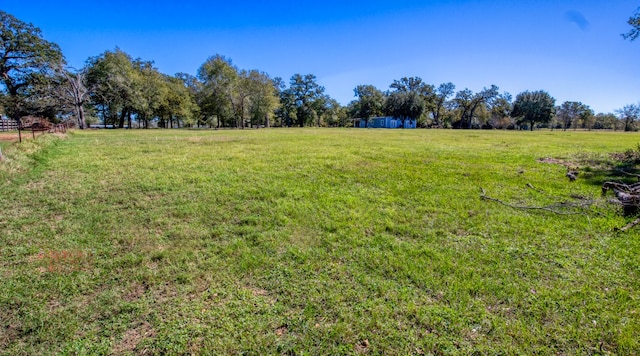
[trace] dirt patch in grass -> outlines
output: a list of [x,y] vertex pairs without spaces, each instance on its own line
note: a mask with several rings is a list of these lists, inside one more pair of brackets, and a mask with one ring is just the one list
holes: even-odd
[[158,287],[153,289],[153,295],[158,304],[166,303],[178,297],[178,291],[175,285],[169,282],[168,282]]
[[[9,142],[18,142],[20,138],[19,132],[0,132],[0,141]],[[52,133],[47,133],[41,132],[35,134],[35,138],[38,138],[43,135],[48,134],[61,138],[66,137],[65,133],[56,132]],[[33,134],[29,131],[23,131],[21,135],[23,141],[33,139]]]
[[0,326],[0,349],[6,349],[9,345],[19,339],[20,329],[19,325],[14,324],[10,324],[5,326]]
[[129,290],[126,294],[123,295],[123,300],[127,301],[128,302],[132,302],[137,300],[141,298],[145,293],[147,289],[144,285],[140,284],[134,284]]
[[637,162],[640,158],[640,151],[628,150],[624,152],[618,152],[610,153],[609,156],[612,160],[620,162]]
[[268,291],[267,291],[263,289],[252,287],[247,287],[247,289],[251,291],[251,293],[255,296],[266,296],[269,294]]
[[541,163],[552,164],[554,164],[564,166],[568,168],[575,168],[578,166],[575,162],[567,161],[550,157],[546,157],[544,158],[539,158],[537,161]]
[[5,141],[9,142],[18,141],[19,137],[17,132],[15,133],[0,133],[0,141]]
[[[122,354],[126,352],[131,352],[136,351],[136,349],[141,342],[146,339],[153,338],[156,333],[149,323],[143,321],[142,323],[133,328],[126,331],[125,332],[121,340],[114,346],[113,350],[113,354]],[[139,354],[147,354],[146,350],[137,350]]]
[[275,332],[276,336],[280,337],[284,336],[288,333],[288,329],[287,326],[281,326],[277,328],[276,328]]
[[356,345],[355,348],[356,353],[360,354],[364,354],[368,353],[370,345],[369,341],[366,339],[364,340],[363,340]]
[[251,292],[251,294],[255,297],[259,297],[265,301],[270,305],[274,305],[277,301],[277,298],[269,293],[269,291],[253,286],[245,286],[241,287]]

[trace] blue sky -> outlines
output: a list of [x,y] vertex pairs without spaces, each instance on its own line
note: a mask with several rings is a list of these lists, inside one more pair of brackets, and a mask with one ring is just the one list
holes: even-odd
[[60,45],[69,63],[78,68],[90,57],[98,55],[117,46],[135,58],[153,60],[160,71],[167,74],[183,72],[195,75],[198,68],[210,55],[221,54],[232,59],[234,64],[243,69],[258,69],[287,80],[294,74],[315,74],[327,93],[345,105],[353,99],[353,89],[360,84],[372,84],[385,91],[393,80],[406,76],[420,76],[425,82],[437,85],[449,81],[456,85],[456,90],[468,88],[475,92],[494,84],[514,95],[526,90],[546,90],[560,103],[567,101],[581,101],[599,112],[611,112],[625,105],[640,102],[640,43],[624,41],[620,34],[628,31],[627,19],[640,4],[630,0],[548,0],[366,1],[242,1],[228,2],[206,1],[63,1],[0,1],[1,9],[42,29],[45,38]]

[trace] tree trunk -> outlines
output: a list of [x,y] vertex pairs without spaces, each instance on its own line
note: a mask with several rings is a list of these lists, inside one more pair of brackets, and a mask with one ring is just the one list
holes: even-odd
[[106,129],[107,121],[106,109],[105,106],[102,106],[102,115],[104,128]]
[[125,119],[127,115],[127,111],[123,109],[120,116],[118,126],[118,128],[124,128],[124,125]]
[[82,105],[81,105],[77,107],[78,117],[78,123],[80,127],[80,129],[85,129],[86,127],[86,121],[85,116],[84,109]]

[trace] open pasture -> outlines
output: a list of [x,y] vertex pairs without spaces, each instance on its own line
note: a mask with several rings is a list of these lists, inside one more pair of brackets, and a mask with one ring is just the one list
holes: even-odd
[[[630,221],[600,197],[600,186],[608,174],[609,153],[636,149],[640,137],[635,134],[587,132],[520,132],[433,130],[269,129],[265,130],[199,131],[195,130],[75,131],[65,139],[48,136],[26,143],[40,148],[11,153],[0,170],[0,353],[13,355],[55,353],[98,354],[120,353],[185,354],[634,354],[640,353],[640,230],[613,232]],[[481,188],[490,196],[514,205],[543,206],[560,202],[595,202],[571,215],[515,208],[480,199]],[[542,157],[570,163],[591,162],[591,169],[580,163],[579,179],[569,183],[564,165],[539,162]]]

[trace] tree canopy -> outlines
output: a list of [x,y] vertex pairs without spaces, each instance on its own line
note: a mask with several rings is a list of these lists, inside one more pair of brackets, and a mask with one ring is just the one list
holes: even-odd
[[533,130],[537,123],[546,123],[550,122],[555,112],[555,99],[545,91],[540,90],[531,92],[527,91],[518,94],[513,104],[512,115],[518,123],[529,123],[529,130]]
[[354,89],[354,93],[359,99],[355,102],[356,108],[356,112],[354,113],[358,118],[367,119],[381,115],[384,107],[385,99],[384,93],[372,85],[359,85]]
[[633,131],[635,128],[635,123],[640,117],[640,105],[630,104],[631,105],[626,105],[622,108],[616,111],[620,117],[620,118],[624,123],[624,131]]
[[32,25],[21,21],[12,15],[0,10],[0,81],[3,91],[6,95],[4,102],[6,114],[17,120],[24,115],[32,113],[34,106],[34,99],[38,98],[34,93],[37,85],[42,83],[51,76],[54,69],[65,61],[58,45],[44,39],[40,29]]
[[471,90],[467,89],[461,91],[456,94],[454,101],[460,113],[460,119],[455,126],[462,128],[472,128],[476,119],[476,112],[483,106],[489,103],[499,95],[499,88],[493,84],[490,88],[485,88],[481,91],[474,94]]
[[576,128],[578,124],[578,121],[585,121],[588,117],[592,115],[592,112],[588,105],[586,105],[581,102],[567,101],[562,104],[556,109],[557,117],[562,125],[563,130],[567,130],[567,128],[572,127]]
[[628,19],[627,23],[631,26],[631,30],[628,32],[622,35],[625,39],[632,41],[636,40],[640,35],[640,8],[638,8],[632,16]]
[[88,84],[87,79],[88,68],[86,67],[79,70],[74,70],[70,68],[63,68],[62,66],[57,69],[57,76],[59,80],[56,84],[52,91],[55,97],[62,103],[71,107],[76,117],[79,129],[86,129],[86,120],[85,107],[89,102],[92,89]]
[[307,124],[312,123],[323,108],[327,99],[324,94],[324,87],[318,84],[316,76],[312,74],[303,75],[299,74],[294,74],[290,80],[290,87],[282,91],[281,98],[283,105],[293,109],[293,114],[298,126],[302,127]]
[[433,122],[433,126],[437,127],[441,127],[444,123],[444,116],[446,112],[446,107],[447,101],[450,96],[454,94],[455,89],[455,85],[450,82],[439,84],[437,89],[434,90],[431,97],[429,101],[431,104],[429,108]]

